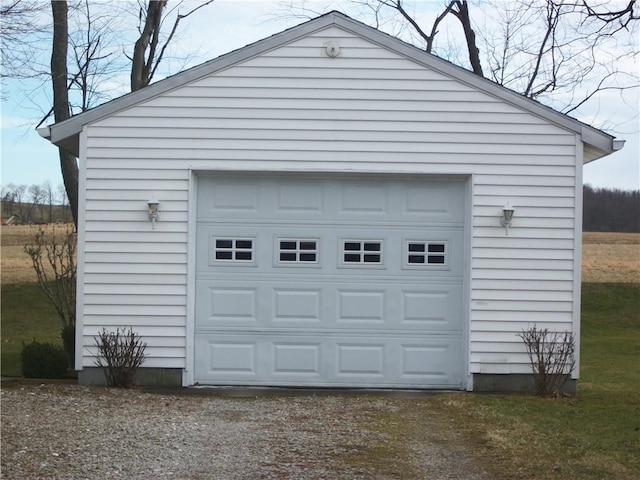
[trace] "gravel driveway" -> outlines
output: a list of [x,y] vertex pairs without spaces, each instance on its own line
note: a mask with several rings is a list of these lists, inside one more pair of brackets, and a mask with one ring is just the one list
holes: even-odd
[[437,415],[414,414],[415,407],[426,397],[400,398],[376,395],[227,398],[210,395],[179,395],[67,385],[4,385],[1,393],[2,415],[2,478],[43,478],[104,479],[108,478],[257,479],[478,479],[490,478],[475,462],[463,440]]

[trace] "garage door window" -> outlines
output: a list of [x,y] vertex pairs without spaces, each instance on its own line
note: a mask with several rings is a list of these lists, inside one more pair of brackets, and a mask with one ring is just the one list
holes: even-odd
[[213,241],[214,249],[213,256],[214,262],[249,263],[253,263],[254,257],[254,239],[246,238],[214,238]]
[[350,266],[359,265],[381,265],[382,263],[383,244],[381,240],[361,240],[349,239],[342,241],[342,264]]
[[447,267],[447,243],[440,241],[405,241],[406,248],[405,255],[405,267],[423,267],[427,268],[438,267]]
[[318,264],[318,249],[319,241],[316,239],[277,239],[277,262],[280,264],[292,265],[299,264]]

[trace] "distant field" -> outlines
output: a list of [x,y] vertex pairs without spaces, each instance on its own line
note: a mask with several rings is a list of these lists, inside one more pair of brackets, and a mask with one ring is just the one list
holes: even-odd
[[586,232],[583,234],[582,281],[586,283],[640,283],[640,234],[618,233]]
[[[640,234],[585,232],[583,236],[583,274],[582,281],[588,283],[640,283]],[[40,227],[36,226],[3,226],[0,231],[2,248],[1,255],[2,284],[25,283],[36,281],[30,260],[24,251],[24,245],[31,240]],[[66,227],[65,225],[43,227],[49,229],[53,228],[62,233]]]
[[52,231],[57,234],[65,232],[67,228],[73,228],[73,224],[55,224],[57,225],[12,226],[2,226],[0,230],[0,241],[1,249],[0,254],[1,284],[28,283],[37,281],[29,256],[24,252],[24,246],[32,242],[34,237],[41,227],[45,229],[48,235]]

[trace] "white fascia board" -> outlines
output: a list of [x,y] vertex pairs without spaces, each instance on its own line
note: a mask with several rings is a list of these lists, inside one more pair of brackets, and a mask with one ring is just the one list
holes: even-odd
[[622,148],[625,142],[615,141],[614,137],[587,125],[583,125],[581,132],[581,137],[584,143],[588,145],[592,148],[600,151],[603,154],[593,159],[592,160],[606,156]]

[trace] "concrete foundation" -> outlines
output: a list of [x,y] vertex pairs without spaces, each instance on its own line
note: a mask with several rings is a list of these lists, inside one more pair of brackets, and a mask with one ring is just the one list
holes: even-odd
[[[485,392],[508,393],[535,393],[535,383],[533,374],[473,374],[473,391],[479,393]],[[134,381],[136,385],[152,387],[182,387],[182,369],[156,368],[139,368]],[[106,379],[103,369],[95,367],[90,367],[78,372],[78,383],[84,385],[106,385]],[[577,393],[577,381],[573,379],[568,379],[564,386],[563,391],[569,393]]]
[[[535,382],[533,374],[473,374],[473,392],[529,393],[535,393]],[[569,378],[564,385],[563,391],[567,393],[576,393],[577,389],[577,380]]]
[[[161,387],[178,387],[182,386],[182,369],[156,368],[140,368],[136,373],[134,381],[135,385]],[[82,385],[106,385],[106,378],[102,368],[92,367],[88,367],[78,372],[78,383]]]

